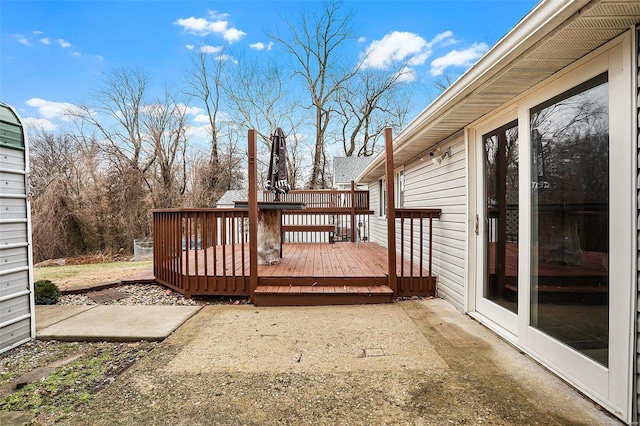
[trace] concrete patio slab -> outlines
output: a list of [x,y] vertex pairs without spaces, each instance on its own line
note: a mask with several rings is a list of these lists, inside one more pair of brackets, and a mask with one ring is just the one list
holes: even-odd
[[32,414],[26,411],[14,412],[8,411],[0,412],[0,424],[4,426],[25,426],[30,424],[32,420]]
[[[99,305],[71,316],[41,329],[37,332],[37,338],[41,340],[84,341],[102,341],[123,342],[144,340],[151,341],[163,340],[187,320],[201,309],[201,307],[183,306],[132,306]],[[37,315],[36,311],[36,322],[38,322]],[[64,308],[72,308],[68,306]]]
[[71,306],[49,305],[36,305],[35,309],[36,327],[36,332],[74,316],[91,309],[95,308],[98,305],[81,305]]
[[385,305],[293,307],[207,306],[89,402],[85,408],[68,421],[72,425],[102,424],[117,425],[281,425],[285,424],[316,425],[441,425],[445,424],[486,425],[620,425],[618,421],[608,416],[566,384],[482,326],[441,300],[399,302]]

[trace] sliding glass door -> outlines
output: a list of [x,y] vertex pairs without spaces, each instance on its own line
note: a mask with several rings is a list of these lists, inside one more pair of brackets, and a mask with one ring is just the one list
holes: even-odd
[[531,114],[532,167],[531,236],[530,325],[603,365],[608,366],[609,330],[609,132],[609,104],[607,74],[603,74],[532,109]]
[[637,193],[637,149],[631,115],[634,92],[629,90],[632,67],[622,54],[631,44],[623,37],[620,42],[571,70],[543,84],[469,130],[471,164],[475,165],[473,196],[470,211],[475,230],[470,233],[474,261],[470,265],[474,286],[469,296],[470,313],[611,411],[628,417],[633,363],[633,325],[636,318],[634,282],[637,278]]

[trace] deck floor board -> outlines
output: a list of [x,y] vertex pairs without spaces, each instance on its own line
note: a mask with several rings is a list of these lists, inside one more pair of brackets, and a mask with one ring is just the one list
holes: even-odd
[[[354,243],[337,243],[333,244],[313,243],[285,243],[283,249],[283,257],[280,263],[275,265],[258,265],[258,276],[265,277],[382,277],[387,276],[387,249],[369,241],[358,246]],[[190,250],[183,255],[182,262],[186,269],[188,264],[188,275],[231,277],[249,276],[249,260],[248,243],[243,246],[238,244],[234,246],[220,246],[197,250]],[[409,261],[405,259],[404,270],[406,274],[412,268]],[[419,266],[413,265],[413,273],[419,276]],[[399,264],[396,271],[400,273],[401,268]],[[428,271],[424,270],[423,274],[428,277]],[[243,248],[245,253],[242,257]]]

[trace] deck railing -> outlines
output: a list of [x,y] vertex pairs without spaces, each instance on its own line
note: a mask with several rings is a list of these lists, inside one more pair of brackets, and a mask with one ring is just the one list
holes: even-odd
[[179,291],[187,296],[194,294],[212,294],[238,296],[249,295],[249,272],[246,261],[249,255],[248,209],[168,209],[153,212],[154,234],[154,272],[156,280],[167,286]]
[[[369,240],[369,214],[356,214],[352,222],[352,218],[350,214],[323,214],[317,213],[311,214],[289,213],[284,213],[282,220],[285,227],[292,225],[304,230],[292,232],[286,232],[283,239],[283,243],[319,243],[342,242],[353,242],[357,241],[359,236],[359,241],[365,241]],[[332,235],[328,235],[327,232],[317,232],[313,230],[323,226],[331,226],[333,230]],[[355,227],[355,235],[352,239],[352,226]]]
[[[369,211],[369,192],[366,190],[329,190],[293,190],[286,194],[279,194],[279,199],[284,202],[304,203],[306,208],[311,210],[320,209],[351,209],[352,207],[357,211]],[[274,193],[265,192],[262,197],[266,201],[272,201],[274,197]]]
[[[308,226],[307,230],[303,231],[289,232],[284,237],[284,242],[324,243],[331,242],[355,242],[359,236],[360,240],[368,240],[369,220],[370,211],[369,194],[368,190],[355,190],[355,183],[353,181],[350,190],[336,190],[332,189],[312,190],[293,190],[286,194],[279,194],[280,201],[286,203],[303,203],[305,206],[304,210],[283,211],[283,225]],[[324,232],[316,232],[312,229],[329,226],[334,224],[334,231],[331,236]],[[264,201],[273,201],[275,196],[272,192],[265,191],[262,196]]]
[[397,280],[398,286],[396,296],[425,295],[435,295],[435,279],[432,273],[433,239],[433,218],[440,218],[441,209],[417,209],[401,208],[395,210],[395,218],[399,220],[399,233],[396,246],[399,253],[396,259],[399,263]]

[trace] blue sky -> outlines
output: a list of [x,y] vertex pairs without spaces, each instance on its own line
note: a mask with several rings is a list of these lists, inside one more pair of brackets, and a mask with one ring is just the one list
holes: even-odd
[[[282,18],[307,9],[319,9],[320,1],[28,1],[3,0],[0,4],[0,100],[14,106],[23,119],[54,130],[64,107],[82,102],[90,89],[98,84],[104,73],[115,67],[141,67],[150,73],[155,83],[181,83],[186,67],[195,51],[204,48],[216,55],[221,47],[242,51],[247,55],[277,55],[277,46],[270,46],[269,34],[283,27]],[[353,57],[370,51],[370,66],[383,68],[391,55],[399,60],[412,56],[413,78],[427,85],[442,72],[459,75],[507,32],[535,6],[536,2],[527,0],[495,1],[416,1],[344,1],[344,7],[356,10],[357,37],[346,45]],[[410,118],[428,105],[428,99],[417,100]]]

